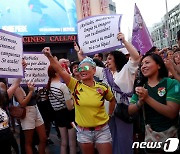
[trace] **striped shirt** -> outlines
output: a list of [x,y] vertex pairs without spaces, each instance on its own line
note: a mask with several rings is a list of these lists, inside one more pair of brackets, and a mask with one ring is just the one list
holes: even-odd
[[58,82],[53,82],[52,80],[49,92],[49,96],[48,94],[50,102],[54,110],[56,111],[66,108],[66,106],[65,101],[66,101],[71,99],[71,95],[67,87],[64,83]]

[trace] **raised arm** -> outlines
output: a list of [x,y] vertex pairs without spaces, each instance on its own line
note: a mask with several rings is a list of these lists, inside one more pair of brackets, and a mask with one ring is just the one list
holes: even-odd
[[15,80],[11,86],[7,89],[7,94],[8,92],[9,99],[11,99],[14,93],[19,86],[21,81],[21,78],[17,78],[19,79],[15,79]]
[[47,58],[49,59],[50,63],[50,64],[58,74],[59,74],[66,84],[67,85],[69,84],[71,76],[70,75],[65,69],[61,67],[61,66],[57,60],[58,59],[53,58],[53,57],[52,55],[49,47],[45,47],[42,51]]
[[80,61],[82,61],[85,57],[83,54],[82,48],[81,50],[80,47],[76,44],[78,43],[74,42],[74,49],[77,53],[78,59]]
[[[180,73],[178,73],[178,69],[179,69],[176,64],[171,60],[165,60],[165,64],[167,69],[168,69],[169,72],[170,70],[170,74],[171,72],[173,76],[176,80],[180,81],[180,74],[179,76]],[[179,71],[180,71],[180,70],[179,70]]]
[[176,65],[174,62],[173,64],[175,71],[177,71],[178,74],[180,74],[180,64]]
[[[16,90],[19,86],[21,81],[21,78],[17,78],[17,80],[16,78],[12,85],[8,88],[7,92],[9,97],[9,99],[11,99]],[[22,62],[23,69],[25,69],[27,65],[26,61],[24,59],[23,57]]]
[[122,41],[122,42],[125,46],[125,47],[128,51],[132,60],[134,61],[138,61],[140,58],[139,54],[133,45],[127,41],[126,41],[123,33],[119,32],[117,36],[117,39]]
[[27,84],[28,86],[29,92],[26,97],[26,94],[22,88],[20,87],[17,88],[14,94],[14,95],[21,106],[23,107],[27,106],[27,105],[30,101],[34,91],[34,84],[29,83]]

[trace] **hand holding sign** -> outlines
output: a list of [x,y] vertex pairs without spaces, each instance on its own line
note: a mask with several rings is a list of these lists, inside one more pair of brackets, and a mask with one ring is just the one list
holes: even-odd
[[124,34],[120,32],[117,34],[117,39],[121,41],[122,41],[123,44],[125,40]]

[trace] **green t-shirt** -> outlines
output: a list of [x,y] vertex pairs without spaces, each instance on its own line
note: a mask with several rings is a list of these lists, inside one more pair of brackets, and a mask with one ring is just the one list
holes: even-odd
[[[147,84],[146,83],[144,87],[148,90],[149,97],[150,96],[158,102],[162,104],[166,104],[166,101],[170,101],[174,103],[180,104],[180,82],[177,81],[177,80],[169,78],[163,78],[155,87],[151,87]],[[145,123],[150,125],[153,130],[158,132],[167,130],[169,128],[174,125],[177,125],[178,117],[172,120],[167,117],[164,116],[156,111],[146,103],[144,104],[145,122]],[[133,95],[130,102],[134,104],[137,103],[138,99],[138,95],[137,94],[133,94]]]

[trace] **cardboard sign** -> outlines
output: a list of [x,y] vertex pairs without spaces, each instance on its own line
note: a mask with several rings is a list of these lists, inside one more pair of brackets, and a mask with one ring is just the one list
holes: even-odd
[[[47,74],[49,63],[50,65],[49,61],[45,55],[41,53],[31,53],[25,52],[24,54],[24,58],[27,64],[27,66],[24,72],[24,78],[22,78],[22,80],[21,85],[25,85],[29,82],[33,82],[35,85],[36,86],[45,86],[47,84],[48,80],[48,74]],[[12,84],[13,82],[13,80],[12,79],[8,79],[9,84]]]
[[14,77],[19,78],[19,77],[23,77],[22,57],[23,50],[22,37],[16,34],[12,33],[2,30],[0,30],[0,77],[10,78]]
[[79,45],[83,51],[84,54],[89,55],[101,52],[108,51],[119,48],[122,46],[121,42],[117,40],[117,35],[120,30],[120,26],[121,16],[123,15],[101,15],[99,16],[95,16],[88,18],[82,20],[78,22],[78,39]]

